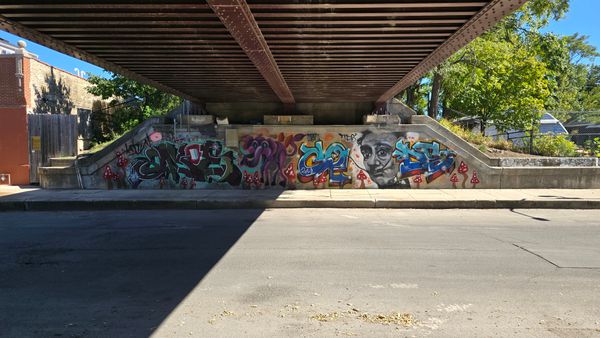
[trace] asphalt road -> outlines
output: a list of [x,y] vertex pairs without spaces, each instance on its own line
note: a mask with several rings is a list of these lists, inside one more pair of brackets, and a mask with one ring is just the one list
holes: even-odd
[[347,209],[280,209],[270,210],[50,212],[0,212],[0,336],[5,337],[284,337],[288,336],[323,337],[335,336],[384,337],[600,337],[600,210],[401,210]]

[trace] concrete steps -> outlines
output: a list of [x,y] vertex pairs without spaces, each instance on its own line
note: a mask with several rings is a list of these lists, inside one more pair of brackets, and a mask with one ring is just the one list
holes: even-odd
[[38,175],[40,179],[40,187],[47,189],[79,189],[79,184],[77,179],[77,175],[74,165],[68,166],[60,166],[42,167],[38,168]]
[[54,158],[50,158],[50,166],[53,167],[66,167],[71,166],[73,165],[76,158],[76,157],[72,156],[74,157],[64,157]]

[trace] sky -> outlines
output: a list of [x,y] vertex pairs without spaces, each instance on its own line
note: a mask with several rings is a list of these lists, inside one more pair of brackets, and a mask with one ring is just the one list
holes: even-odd
[[[570,0],[570,8],[565,18],[550,24],[544,31],[548,31],[564,35],[571,35],[575,33],[588,36],[588,43],[594,46],[600,51],[600,26],[597,21],[600,10],[600,0]],[[596,58],[596,63],[600,63],[600,58]]]
[[[596,21],[600,12],[600,0],[571,0],[569,13],[560,21],[551,23],[545,30],[564,35],[571,35],[575,33],[579,33],[583,35],[589,36],[588,43],[596,47],[600,50],[600,24]],[[27,50],[39,56],[40,60],[69,72],[76,73],[76,68],[89,74],[93,74],[106,77],[109,74],[101,68],[60,53],[27,40],[0,30],[0,38],[6,40],[15,45],[20,40],[25,40],[27,43]],[[600,58],[596,58],[595,62],[600,63]]]

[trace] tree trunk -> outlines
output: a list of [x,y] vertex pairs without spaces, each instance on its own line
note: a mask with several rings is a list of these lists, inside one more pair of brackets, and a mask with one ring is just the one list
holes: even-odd
[[482,119],[480,119],[480,131],[483,136],[485,133],[486,124],[486,120]]
[[413,84],[414,85],[409,86],[406,90],[407,95],[407,99],[406,104],[413,110],[416,102],[415,94],[417,87],[417,86]]
[[433,80],[432,84],[431,97],[429,104],[429,116],[433,118],[437,118],[438,113],[439,99],[440,90],[441,90],[442,75],[436,70],[434,73]]
[[447,118],[448,114],[447,107],[447,100],[445,94],[442,100],[442,118]]

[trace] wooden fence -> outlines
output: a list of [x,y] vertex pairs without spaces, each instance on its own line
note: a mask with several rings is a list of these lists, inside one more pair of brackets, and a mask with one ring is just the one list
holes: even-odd
[[37,174],[37,168],[41,166],[48,166],[50,158],[54,157],[69,156],[75,156],[77,153],[77,145],[78,133],[77,116],[73,115],[51,114],[29,114],[28,119],[30,162],[30,181],[33,183],[39,182]]

